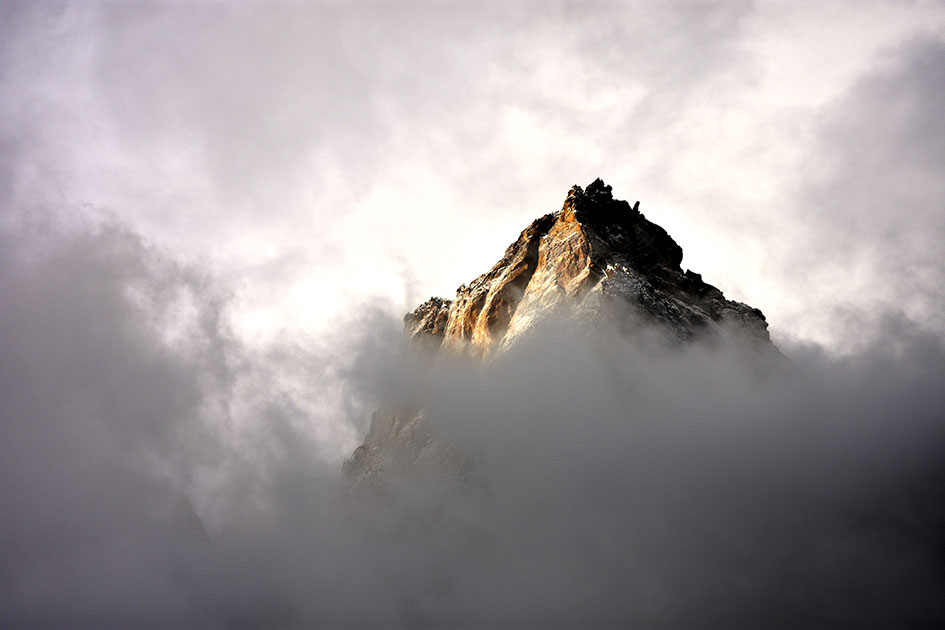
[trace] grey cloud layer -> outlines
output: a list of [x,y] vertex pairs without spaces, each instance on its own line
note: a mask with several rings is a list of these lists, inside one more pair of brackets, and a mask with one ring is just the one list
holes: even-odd
[[[2,400],[0,499],[5,509],[0,550],[0,615],[5,627],[63,624],[240,627],[380,626],[387,627],[561,627],[637,623],[665,627],[753,625],[827,627],[850,623],[880,627],[937,622],[945,616],[941,546],[945,518],[937,495],[945,476],[940,457],[945,441],[939,380],[945,364],[942,340],[899,314],[884,319],[883,343],[840,361],[813,347],[790,348],[791,370],[764,374],[746,357],[722,348],[667,349],[655,344],[555,329],[539,333],[487,370],[461,365],[405,373],[412,361],[399,353],[397,323],[371,317],[348,323],[345,360],[334,359],[330,347],[295,345],[261,356],[242,347],[219,323],[227,294],[204,273],[163,258],[126,230],[112,226],[30,239],[48,245],[43,253],[14,244],[24,235],[4,233],[0,320]],[[418,479],[377,505],[343,502],[336,463],[319,448],[334,439],[311,430],[321,413],[350,428],[362,422],[368,408],[422,391],[447,436],[462,443],[478,460],[486,491],[461,497]],[[154,326],[170,296],[193,298],[192,315],[169,340],[164,326]],[[339,400],[327,390],[325,368],[342,372],[347,391]]]

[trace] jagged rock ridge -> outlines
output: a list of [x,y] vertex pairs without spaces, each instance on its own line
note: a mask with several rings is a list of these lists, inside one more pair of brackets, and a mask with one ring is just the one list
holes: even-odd
[[[659,226],[649,221],[639,210],[639,201],[632,207],[625,201],[614,199],[610,187],[598,178],[585,189],[572,186],[561,210],[539,218],[530,224],[489,271],[457,289],[455,299],[432,298],[404,317],[406,333],[424,347],[439,352],[469,353],[485,357],[504,351],[531,326],[550,314],[563,313],[591,322],[618,316],[635,326],[650,325],[681,342],[722,333],[733,334],[762,349],[774,352],[762,311],[745,304],[727,300],[719,289],[704,282],[699,274],[681,268],[682,248]],[[469,462],[454,449],[439,444],[422,411],[375,414],[368,437],[345,464],[344,473],[355,487],[379,487],[384,475],[444,465],[458,474],[469,468]]]

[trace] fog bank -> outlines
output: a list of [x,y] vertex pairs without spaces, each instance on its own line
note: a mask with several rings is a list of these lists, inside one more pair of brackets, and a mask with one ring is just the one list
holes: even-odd
[[[172,627],[734,627],[932,626],[945,619],[942,484],[945,349],[941,339],[902,315],[889,312],[870,337],[881,340],[841,359],[813,345],[782,348],[790,367],[762,374],[745,356],[723,346],[677,348],[560,328],[541,330],[486,368],[445,364],[431,374],[411,371],[397,321],[369,310],[338,324],[337,336],[275,343],[264,352],[245,347],[227,328],[232,291],[198,264],[175,260],[118,223],[60,225],[43,230],[22,222],[1,232],[0,395],[4,407],[0,435],[0,620],[5,627],[83,626]],[[432,479],[395,484],[385,500],[361,502],[344,498],[337,443],[357,444],[371,410],[421,386],[445,436],[463,445],[479,464],[483,490],[456,496]]]

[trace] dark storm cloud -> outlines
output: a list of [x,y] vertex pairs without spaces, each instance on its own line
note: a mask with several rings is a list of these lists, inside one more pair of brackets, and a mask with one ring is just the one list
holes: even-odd
[[[3,404],[0,489],[4,511],[0,552],[0,614],[5,626],[104,624],[221,627],[367,627],[561,627],[639,624],[658,627],[834,627],[843,623],[887,628],[940,621],[945,613],[941,549],[945,519],[937,495],[945,476],[942,466],[945,352],[940,338],[900,314],[883,318],[882,342],[840,361],[813,346],[786,348],[791,367],[762,369],[736,347],[667,348],[654,341],[581,333],[572,327],[538,330],[488,367],[443,364],[431,373],[398,354],[398,325],[373,314],[348,322],[344,357],[331,355],[332,344],[290,345],[263,356],[247,351],[220,324],[228,293],[199,269],[168,259],[128,230],[113,225],[3,234],[0,388]],[[447,438],[462,444],[478,460],[483,491],[452,496],[434,480],[415,480],[378,503],[343,502],[336,462],[326,462],[313,419],[335,414],[335,424],[357,424],[371,407],[419,392]],[[189,311],[172,336],[155,321]],[[333,397],[330,384],[344,376],[342,397]]]

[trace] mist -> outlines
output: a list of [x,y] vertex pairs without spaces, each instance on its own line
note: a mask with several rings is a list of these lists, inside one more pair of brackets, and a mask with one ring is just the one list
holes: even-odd
[[[119,224],[91,226],[80,223],[24,238],[22,232],[4,232],[0,329],[3,414],[0,489],[3,507],[0,617],[5,627],[95,626],[162,627],[733,627],[932,626],[945,616],[941,504],[945,352],[941,339],[898,313],[884,317],[880,342],[841,359],[813,345],[787,346],[774,367],[729,344],[670,346],[653,337],[557,323],[541,327],[486,366],[445,360],[432,370],[404,344],[398,322],[380,312],[346,321],[337,339],[285,342],[262,354],[241,344],[224,323],[232,294],[200,265],[175,262]],[[338,454],[319,446],[340,438],[321,435],[312,427],[333,426],[354,445],[364,432],[371,409],[408,400],[419,393],[444,438],[468,451],[477,465],[476,489],[457,494],[440,478],[393,479],[386,495],[366,500],[345,495]],[[311,422],[329,414],[333,423]]]
[[[945,238],[945,6],[940,2],[347,2],[213,3],[0,2],[0,627],[180,628],[939,627],[945,619],[945,393]],[[405,340],[401,317],[433,293],[445,297],[493,264],[525,224],[560,207],[569,187],[601,177],[678,240],[687,266],[732,298],[762,309],[782,357],[772,363],[734,343],[668,344],[650,330],[621,331],[550,319],[489,364],[423,358]],[[352,497],[340,469],[369,429],[372,412],[420,406],[475,465],[474,483],[462,493],[437,476],[394,478],[379,498]]]

